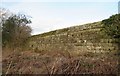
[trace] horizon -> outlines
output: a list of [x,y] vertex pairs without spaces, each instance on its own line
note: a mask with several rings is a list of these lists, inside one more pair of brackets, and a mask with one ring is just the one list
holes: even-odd
[[110,17],[110,16],[118,13],[118,2],[2,2],[2,7],[7,9],[14,13],[20,13],[31,16],[32,17],[31,19],[32,23],[29,25],[31,26],[33,30],[32,35],[35,35],[51,31],[53,30],[65,28],[78,25],[82,25],[84,24],[96,22],[101,21]]

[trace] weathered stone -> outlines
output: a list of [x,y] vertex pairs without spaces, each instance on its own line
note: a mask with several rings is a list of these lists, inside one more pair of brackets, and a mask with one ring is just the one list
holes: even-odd
[[30,38],[29,43],[29,48],[33,49],[34,50],[41,50],[39,51],[44,50],[42,51],[46,50],[50,51],[54,50],[61,51],[84,51],[100,53],[103,52],[113,51],[118,49],[118,47],[115,42],[115,39],[111,39],[107,38],[102,35],[101,34],[100,29],[102,26],[101,22],[94,22],[96,23],[82,25],[80,26],[71,27],[64,30],[60,29],[60,30],[53,31],[55,32],[50,35],[41,36],[40,34],[39,38],[37,35],[37,38],[35,37]]

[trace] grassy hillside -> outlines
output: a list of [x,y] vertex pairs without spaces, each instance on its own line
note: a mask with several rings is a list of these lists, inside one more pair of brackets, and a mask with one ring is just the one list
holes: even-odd
[[117,48],[117,44],[115,44],[116,39],[111,39],[111,38],[104,34],[103,33],[101,30],[102,26],[101,22],[93,22],[95,23],[91,23],[83,25],[76,26],[62,29],[56,30],[41,34],[32,36],[33,37],[29,38],[29,44],[28,44],[31,49],[34,50],[41,51],[48,50],[50,51],[55,50],[66,51],[64,50],[71,51],[69,50],[76,51],[82,51],[80,50],[87,51],[93,51],[97,52],[95,51],[101,52],[101,50],[104,51],[108,51],[106,52],[112,51],[116,51],[118,47]]
[[28,44],[24,47],[26,47],[26,51],[19,52],[19,51],[7,53],[3,53],[3,74],[45,74],[49,75],[56,74],[93,74],[98,75],[105,74],[109,75],[113,74],[117,75],[119,73],[118,66],[119,62],[118,61],[117,51],[119,50],[116,41],[116,39],[113,39],[102,33],[100,30],[102,27],[102,26],[101,22],[94,22],[96,23],[91,23],[83,25],[80,25],[72,27],[56,30],[33,36],[28,39]]
[[75,32],[83,30],[93,29],[97,28],[95,29],[99,28],[98,29],[102,27],[101,22],[93,22],[95,23],[90,23],[82,25],[80,25],[72,27],[65,28],[52,31],[41,34],[31,36],[35,38],[36,37],[42,37],[54,35],[60,34],[64,33]]

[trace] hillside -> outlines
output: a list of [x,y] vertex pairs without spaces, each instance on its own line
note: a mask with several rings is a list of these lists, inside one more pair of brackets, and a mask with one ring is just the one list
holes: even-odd
[[72,27],[56,30],[37,35],[35,35],[31,37],[27,40],[28,42],[26,46],[25,45],[25,50],[20,52],[21,51],[11,52],[7,52],[8,55],[7,55],[3,53],[3,74],[45,74],[49,75],[58,74],[94,74],[95,76],[98,75],[107,75],[109,76],[113,74],[116,75],[119,73],[118,64],[119,66],[117,52],[119,50],[118,45],[116,41],[118,40],[114,39],[113,39],[102,33],[100,30],[102,27],[102,26],[101,22],[95,22],[93,23],[86,24],[84,25],[80,25]]
[[104,35],[100,30],[102,27],[102,26],[101,22],[93,22],[95,23],[91,23],[83,25],[71,27],[62,29],[49,32],[38,35],[32,36],[29,40],[29,45],[31,49],[39,51],[49,50],[50,51],[54,50],[65,51],[65,50],[70,51],[75,51],[80,52],[84,51],[95,52],[101,52],[99,53],[106,52],[110,52],[117,51],[117,49],[118,49],[116,44],[115,43],[115,39],[111,39],[110,37]]

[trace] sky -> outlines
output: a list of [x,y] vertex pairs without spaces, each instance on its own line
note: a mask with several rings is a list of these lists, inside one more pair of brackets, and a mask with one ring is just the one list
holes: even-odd
[[108,17],[112,15],[118,13],[118,0],[103,0],[99,1],[91,0],[70,0],[72,1],[68,0],[48,0],[50,1],[46,0],[23,0],[19,1],[15,0],[3,0],[0,6],[0,7],[8,9],[12,12],[16,14],[19,13],[25,14],[26,15],[31,16],[31,21],[33,22],[29,25],[31,26],[33,30],[32,35],[34,35],[50,31],[58,29],[60,29],[77,25],[81,25],[83,24],[95,22],[100,21],[104,19],[110,18]]

